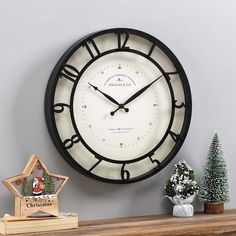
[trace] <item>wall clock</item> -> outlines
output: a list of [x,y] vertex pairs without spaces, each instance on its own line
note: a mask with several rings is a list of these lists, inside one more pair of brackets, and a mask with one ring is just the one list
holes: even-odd
[[50,134],[55,145],[66,161],[77,170],[86,175],[99,180],[114,183],[131,183],[145,179],[157,173],[171,161],[177,153],[184,141],[189,127],[191,116],[191,94],[189,84],[185,73],[179,61],[169,48],[153,36],[138,30],[123,28],[115,28],[94,33],[78,41],[67,50],[57,63],[51,75],[47,86],[45,102],[45,108],[46,120]]

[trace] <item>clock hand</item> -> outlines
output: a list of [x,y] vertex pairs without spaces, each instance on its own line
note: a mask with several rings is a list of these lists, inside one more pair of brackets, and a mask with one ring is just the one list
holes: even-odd
[[120,104],[113,98],[109,95],[105,93],[98,89],[99,88],[95,86],[89,83],[88,83],[93,89],[94,87],[94,90],[99,92],[109,100],[119,106]]
[[162,74],[161,76],[160,76],[150,83],[144,87],[142,88],[134,94],[127,100],[125,101],[127,102],[123,103],[123,106],[127,105],[129,103],[139,96],[146,91],[149,87],[163,76]]
[[124,109],[127,113],[129,110],[129,109],[124,107],[124,105],[123,104],[119,104],[118,108],[115,110],[111,112],[110,113],[111,116],[115,116],[113,115],[120,109]]
[[[109,95],[105,93],[98,89],[99,88],[95,86],[90,83],[88,83],[93,89],[94,87],[94,90],[99,92],[109,100],[117,105],[118,105],[118,110],[120,109],[124,109],[127,113],[129,110],[129,109],[124,107],[124,105],[119,103],[113,98]],[[113,115],[112,113],[111,111],[111,115]]]
[[129,103],[135,99],[143,93],[154,83],[162,77],[164,75],[162,75],[160,76],[150,83],[144,87],[139,90],[135,93],[127,100],[122,104],[120,104],[118,108],[110,113],[112,114],[110,115],[114,115],[116,111],[117,113],[117,111],[122,108]]

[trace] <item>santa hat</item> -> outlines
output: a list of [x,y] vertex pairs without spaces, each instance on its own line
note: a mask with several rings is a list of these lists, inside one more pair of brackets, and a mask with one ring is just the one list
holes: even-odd
[[36,176],[38,177],[34,177],[34,182],[39,182],[44,180],[45,179],[40,176]]

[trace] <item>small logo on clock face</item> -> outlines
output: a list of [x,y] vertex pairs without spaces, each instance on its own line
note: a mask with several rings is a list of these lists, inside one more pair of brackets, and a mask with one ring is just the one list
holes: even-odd
[[116,74],[112,76],[107,79],[104,85],[106,86],[113,87],[129,87],[133,85],[136,85],[132,78],[131,79],[128,75],[124,74]]
[[131,83],[127,83],[118,82],[114,83],[109,83],[108,86],[113,87],[128,87],[132,85]]

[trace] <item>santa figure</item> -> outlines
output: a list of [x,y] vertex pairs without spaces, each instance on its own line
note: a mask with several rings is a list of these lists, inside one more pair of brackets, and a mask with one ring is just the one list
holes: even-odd
[[33,182],[33,186],[32,184],[33,190],[33,195],[35,196],[40,195],[42,194],[42,190],[44,190],[45,186],[44,182],[42,181],[45,179],[39,176],[35,177],[34,176]]

